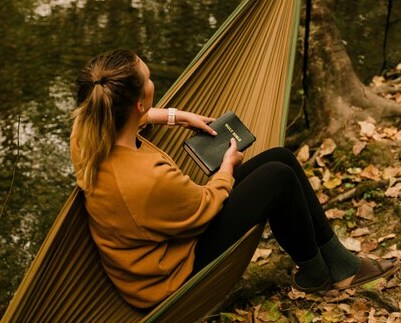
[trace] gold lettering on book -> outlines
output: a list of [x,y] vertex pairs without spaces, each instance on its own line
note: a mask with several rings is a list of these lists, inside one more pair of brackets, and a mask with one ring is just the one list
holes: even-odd
[[240,136],[235,132],[234,131],[230,125],[226,123],[225,126],[225,127],[232,135],[239,143],[242,140]]

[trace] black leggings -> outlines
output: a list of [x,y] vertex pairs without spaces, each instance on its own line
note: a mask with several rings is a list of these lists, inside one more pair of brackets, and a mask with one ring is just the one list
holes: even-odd
[[318,253],[318,246],[323,245],[331,239],[334,234],[322,208],[301,166],[291,151],[285,148],[280,147],[270,149],[256,156],[237,168],[234,175],[236,181],[233,190],[223,207],[200,237],[195,250],[195,261],[193,275],[217,257],[235,242],[256,224],[269,222],[273,234],[280,245],[291,257],[296,262],[302,262],[313,258]]

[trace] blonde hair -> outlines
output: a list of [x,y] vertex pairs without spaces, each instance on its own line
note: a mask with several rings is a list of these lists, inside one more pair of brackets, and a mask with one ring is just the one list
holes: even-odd
[[114,145],[118,131],[124,126],[134,103],[143,96],[144,76],[138,68],[139,59],[136,54],[128,50],[114,50],[100,55],[94,58],[82,69],[77,81],[77,98],[78,108],[72,113],[73,121],[73,133],[76,138],[79,152],[77,167],[77,176],[82,179],[84,190],[90,193],[95,183],[100,163],[108,157]]

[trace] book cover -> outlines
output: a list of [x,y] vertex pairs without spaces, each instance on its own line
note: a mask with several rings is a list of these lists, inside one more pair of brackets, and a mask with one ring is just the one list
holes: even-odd
[[191,137],[184,142],[184,148],[206,174],[209,176],[216,172],[219,168],[223,159],[225,153],[229,147],[231,138],[235,138],[238,145],[238,150],[242,152],[251,145],[256,139],[254,135],[251,132],[236,115],[236,114],[230,111],[226,113],[211,123],[210,122],[210,127],[216,131],[217,135],[213,136],[204,132],[200,132]]

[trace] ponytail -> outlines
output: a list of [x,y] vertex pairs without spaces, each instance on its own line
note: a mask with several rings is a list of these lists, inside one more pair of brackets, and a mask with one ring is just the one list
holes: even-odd
[[143,91],[144,77],[138,68],[138,58],[133,52],[125,50],[115,50],[101,55],[93,59],[82,71],[77,80],[78,90],[78,108],[72,113],[73,121],[73,134],[76,138],[78,148],[77,175],[82,181],[84,190],[90,193],[95,185],[100,163],[108,157],[115,143],[117,132],[124,126],[133,105],[142,95]]

